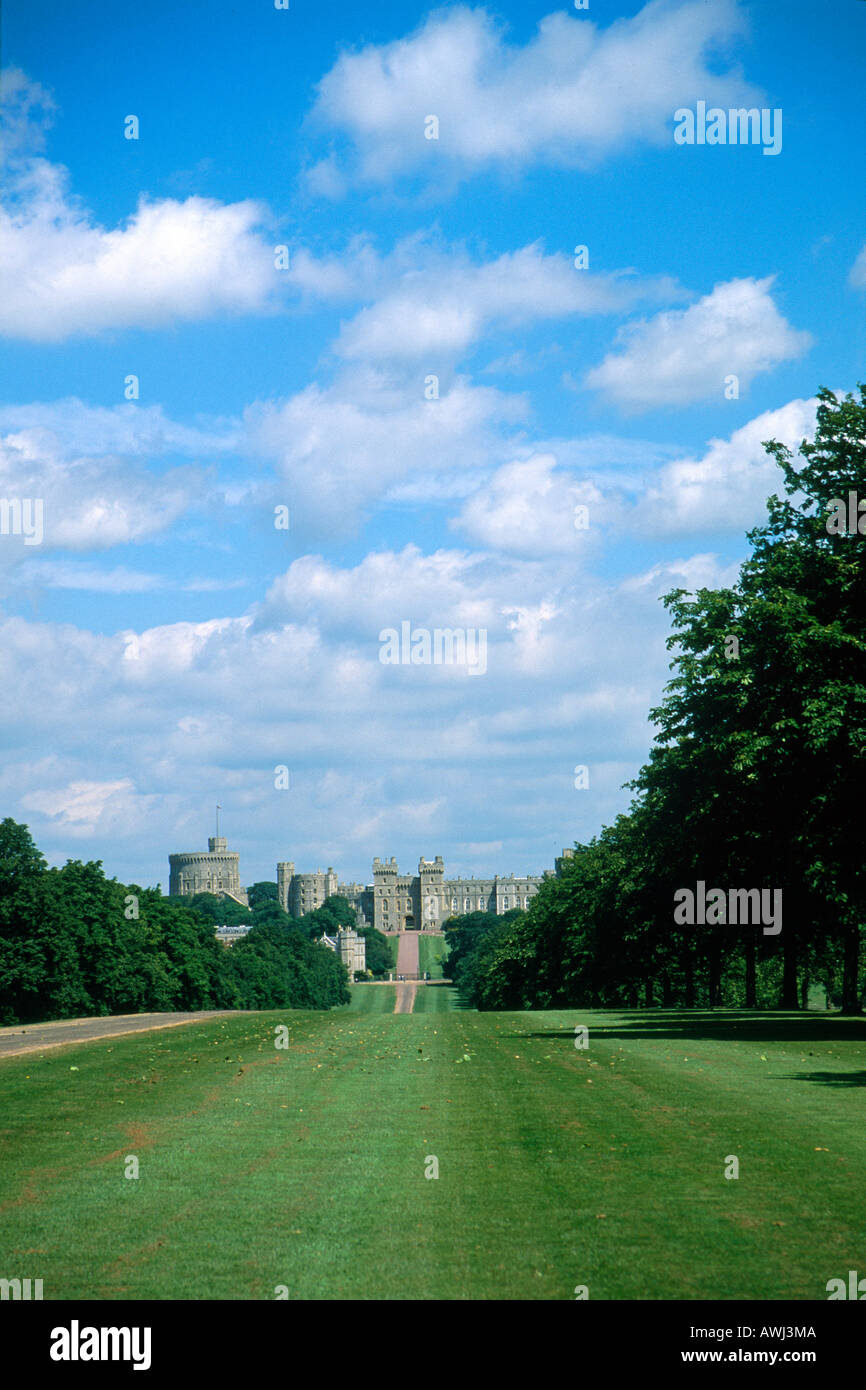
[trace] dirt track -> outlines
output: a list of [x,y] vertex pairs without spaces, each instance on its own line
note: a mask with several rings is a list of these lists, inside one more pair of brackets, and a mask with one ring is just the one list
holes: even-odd
[[416,932],[405,932],[400,935],[398,943],[398,953],[396,969],[397,974],[411,975],[419,973],[419,939]]
[[417,982],[399,982],[395,983],[396,995],[394,1013],[413,1013],[415,1000],[418,987]]
[[[396,974],[415,975],[419,973],[419,941],[416,932],[404,932],[399,936]],[[415,998],[418,986],[415,981],[397,981],[394,1013],[413,1013]]]
[[203,1021],[241,1011],[216,1010],[212,1011],[151,1013],[67,1020],[30,1025],[17,1025],[0,1029],[0,1058],[102,1038],[178,1026],[190,1022]]

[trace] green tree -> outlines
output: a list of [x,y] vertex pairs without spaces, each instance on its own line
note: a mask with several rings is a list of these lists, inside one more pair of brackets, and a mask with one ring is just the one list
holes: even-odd
[[261,904],[267,902],[278,903],[278,886],[276,882],[262,881],[250,886],[247,890],[247,895],[250,907],[253,911]]

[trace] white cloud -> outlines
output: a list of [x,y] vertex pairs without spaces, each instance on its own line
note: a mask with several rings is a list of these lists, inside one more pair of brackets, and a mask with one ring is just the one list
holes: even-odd
[[793,329],[779,312],[769,292],[775,277],[736,279],[716,286],[713,291],[685,310],[664,311],[653,318],[624,326],[617,335],[618,348],[587,374],[586,385],[602,392],[624,408],[643,409],[667,405],[682,405],[713,398],[723,401],[726,376],[737,375],[740,390],[746,390],[756,375],[774,368],[780,363],[801,356],[813,342],[810,334]]
[[739,571],[739,564],[721,564],[717,555],[710,553],[700,553],[685,557],[657,563],[638,575],[626,579],[621,586],[621,595],[632,598],[642,594],[655,601],[675,588],[684,588],[691,594],[702,588],[719,588],[733,586]]
[[[795,453],[802,441],[814,435],[816,401],[799,399],[756,417],[724,439],[711,439],[703,456],[675,456],[637,441],[609,439],[552,441],[549,453],[535,454],[504,464],[472,490],[451,525],[478,543],[499,554],[541,558],[560,555],[582,564],[597,557],[598,548],[616,532],[662,539],[710,534],[743,534],[766,518],[766,498],[782,490],[783,480],[775,461],[763,448],[764,441],[779,440]],[[580,503],[588,509],[588,530],[575,530],[575,510]]]
[[34,115],[45,102],[45,94],[16,71],[5,116],[13,138],[5,148],[4,206],[0,208],[0,259],[5,275],[0,305],[0,335],[50,343],[74,335],[94,335],[109,329],[148,328],[225,314],[265,311],[278,281],[272,248],[259,233],[267,211],[251,199],[229,205],[207,198],[140,200],[137,209],[122,227],[104,228],[69,194],[66,170],[33,153],[43,137]]
[[[452,524],[482,545],[506,554],[542,557],[552,555],[584,556],[587,543],[597,541],[599,534],[597,523],[603,499],[600,490],[591,482],[577,479],[557,469],[554,455],[535,455],[526,460],[514,461],[503,466],[469,498]],[[584,516],[575,516],[578,503],[588,507],[589,525],[583,530]]]
[[814,434],[816,401],[797,399],[779,409],[762,413],[732,433],[729,439],[712,439],[702,458],[682,458],[665,464],[648,483],[629,520],[632,528],[656,537],[730,531],[744,532],[766,518],[765,499],[782,489],[783,478],[774,460],[763,450],[763,441],[777,440],[793,451]]
[[245,417],[249,450],[274,462],[278,476],[274,500],[289,505],[297,528],[342,533],[356,530],[368,505],[408,478],[434,479],[449,472],[487,469],[503,447],[498,432],[501,425],[520,420],[526,414],[525,400],[488,388],[473,387],[462,377],[443,384],[439,400],[425,400],[423,373],[400,385],[373,371],[352,370],[328,388],[313,384],[286,401],[249,407]]
[[133,783],[129,778],[110,781],[78,780],[63,786],[28,794],[22,798],[23,809],[41,812],[72,834],[92,835],[98,828],[102,833],[111,833],[119,820],[129,822],[131,809],[135,799]]
[[[0,623],[4,668],[4,719],[19,754],[0,769],[0,792],[10,813],[27,820],[37,841],[54,859],[66,857],[70,840],[89,840],[110,871],[137,882],[166,881],[166,854],[205,843],[213,800],[221,800],[231,845],[241,851],[243,882],[273,875],[278,857],[310,869],[324,861],[366,879],[372,854],[446,853],[470,872],[505,872],[550,864],[550,841],[593,832],[623,804],[620,785],[646,752],[646,715],[667,675],[666,620],[656,597],[666,575],[633,587],[599,581],[560,555],[549,560],[443,550],[427,553],[412,545],[343,565],[310,555],[294,562],[246,616],[104,634],[17,618]],[[379,632],[407,619],[416,627],[484,627],[488,632],[488,670],[476,679],[457,667],[391,667],[379,662]],[[496,827],[501,853],[459,851],[494,803],[504,808]],[[571,772],[577,761],[592,765],[594,793],[578,799]],[[274,789],[275,765],[291,768],[291,791]]]
[[485,596],[480,576],[491,571],[483,556],[442,549],[427,556],[415,545],[407,545],[401,552],[387,551],[369,553],[355,568],[342,569],[312,555],[299,559],[270,587],[258,619],[269,626],[281,621],[303,622],[314,621],[321,631],[359,635],[378,660],[378,632],[384,627],[398,625],[404,618],[421,625],[503,626],[493,595]]
[[145,593],[164,587],[167,581],[163,576],[133,570],[120,566],[107,570],[102,570],[92,566],[58,561],[31,561],[21,568],[18,575],[18,581],[23,584],[36,584],[50,588],[117,594],[122,593]]
[[31,439],[43,438],[57,457],[67,459],[81,454],[100,455],[117,454],[150,458],[169,453],[197,456],[208,453],[223,453],[237,447],[238,421],[209,421],[203,428],[181,425],[166,416],[162,407],[123,402],[110,407],[92,406],[74,396],[55,401],[0,405],[0,431],[23,431]]
[[437,364],[460,357],[493,325],[508,326],[570,316],[621,313],[640,301],[681,297],[675,283],[665,276],[646,281],[630,271],[603,275],[575,269],[571,259],[561,254],[545,255],[537,243],[477,266],[461,255],[426,257],[427,263],[404,272],[395,286],[383,292],[374,305],[364,309],[342,329],[335,350],[345,358],[374,360],[415,359]]
[[854,287],[860,289],[866,288],[866,245],[864,245],[857,257],[850,272],[849,279],[849,283]]
[[[509,43],[487,11],[458,5],[435,11],[413,35],[343,55],[320,83],[312,119],[319,125],[345,132],[355,146],[357,177],[382,182],[404,172],[423,177],[444,168],[463,173],[490,163],[511,170],[537,160],[561,166],[588,167],[613,153],[639,144],[662,145],[671,141],[673,110],[701,98],[721,106],[760,105],[760,93],[732,68],[719,72],[719,49],[743,31],[743,17],[735,0],[717,0],[712,6],[693,0],[652,0],[637,15],[601,28],[586,16],[553,12],[540,21],[537,34],[523,46]],[[340,193],[340,174],[332,156],[316,169],[319,192]],[[424,138],[425,118],[438,116],[439,140]]]
[[47,429],[25,429],[0,439],[0,497],[42,499],[44,514],[44,547],[74,550],[95,550],[148,537],[168,528],[200,496],[202,473],[191,465],[170,470],[156,478],[142,468],[113,457],[69,456],[57,436]]
[[20,68],[7,68],[2,71],[2,92],[0,96],[0,119],[3,137],[2,151],[5,159],[14,159],[22,152],[32,155],[44,147],[46,130],[51,127],[56,106],[50,93],[38,83],[30,79]]
[[261,312],[276,282],[272,250],[253,232],[263,213],[252,201],[224,206],[211,199],[191,198],[182,203],[172,200],[142,201],[125,227],[110,230],[94,225],[65,201],[44,200],[14,214],[0,210],[0,253],[8,279],[0,307],[0,335],[40,341],[58,341],[75,334],[90,335],[117,328],[150,328],[227,313]]

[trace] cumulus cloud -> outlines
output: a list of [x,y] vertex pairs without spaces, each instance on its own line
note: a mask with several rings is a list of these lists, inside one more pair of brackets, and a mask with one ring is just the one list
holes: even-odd
[[313,555],[299,558],[270,588],[259,615],[260,623],[314,619],[318,628],[327,632],[354,632],[368,642],[377,640],[380,629],[408,617],[417,623],[431,625],[491,626],[497,623],[497,605],[493,595],[484,595],[483,575],[492,572],[484,557],[460,551],[440,550],[428,555],[415,545],[407,545],[401,552],[385,551],[369,553],[356,567],[343,569]]
[[261,312],[274,285],[273,251],[253,232],[262,210],[250,201],[224,206],[211,199],[143,201],[124,227],[106,231],[56,197],[39,199],[22,212],[0,211],[0,254],[9,280],[0,305],[0,335],[40,341],[58,341],[75,334],[90,335],[117,328],[150,328],[227,313]]
[[[636,15],[600,29],[589,17],[555,12],[541,19],[536,34],[524,45],[510,43],[487,11],[459,5],[435,11],[415,33],[396,41],[344,53],[319,85],[313,115],[315,124],[345,133],[355,148],[353,173],[363,180],[384,181],[403,173],[423,176],[446,167],[455,172],[468,172],[488,164],[513,169],[537,160],[561,166],[589,167],[616,152],[639,144],[660,145],[671,140],[673,110],[701,98],[721,106],[759,105],[760,93],[730,66],[720,71],[719,52],[744,30],[737,0],[719,0],[711,6],[694,0],[652,0]],[[318,191],[339,194],[341,174],[332,153],[311,172]],[[425,139],[425,119],[434,114],[439,120],[439,139]]]
[[569,316],[620,313],[642,300],[668,300],[680,295],[675,282],[665,276],[645,280],[630,271],[610,275],[576,271],[570,259],[561,254],[545,255],[540,245],[535,243],[481,265],[472,264],[464,255],[428,256],[426,265],[415,264],[371,305],[342,328],[335,350],[345,358],[373,360],[403,359],[450,360],[470,349],[491,326],[510,326]]
[[368,505],[411,476],[431,480],[446,472],[486,469],[502,449],[499,429],[524,417],[526,401],[490,388],[473,387],[460,376],[443,387],[439,399],[425,399],[423,375],[397,383],[379,373],[357,368],[326,388],[314,383],[284,402],[256,404],[244,414],[248,449],[272,462],[283,494],[275,499],[289,504],[299,527],[344,533],[356,530]]
[[170,419],[160,405],[148,406],[126,402],[107,407],[90,405],[73,396],[56,401],[0,405],[0,431],[25,432],[31,438],[41,437],[48,441],[58,457],[69,458],[79,454],[118,454],[148,458],[173,453],[195,456],[205,453],[224,453],[238,445],[238,421],[209,421],[204,427],[186,426]]
[[[666,457],[667,450],[655,450],[632,441],[611,439],[556,441],[550,453],[540,453],[505,464],[476,486],[450,524],[477,543],[505,555],[540,557],[561,555],[582,562],[595,557],[600,546],[614,528],[658,539],[744,533],[765,519],[767,498],[782,487],[781,471],[763,447],[765,440],[779,440],[795,453],[802,441],[814,435],[816,400],[795,399],[779,409],[763,412],[725,438],[711,439],[703,455]],[[621,467],[610,466],[617,458]]]
[[763,448],[764,441],[777,440],[795,452],[803,440],[814,436],[816,400],[797,399],[777,410],[762,413],[724,439],[713,439],[701,458],[681,458],[665,464],[650,481],[632,515],[630,525],[646,534],[660,537],[730,531],[743,532],[759,523],[766,515],[765,501],[772,493],[782,491],[782,477],[776,463]]
[[79,565],[72,562],[46,561],[32,561],[18,573],[19,583],[36,583],[43,587],[115,594],[122,593],[145,593],[164,587],[167,582],[163,576],[129,569],[123,565],[104,570],[88,565]]
[[[410,855],[455,845],[448,862],[469,872],[539,869],[550,862],[550,842],[566,825],[588,835],[621,806],[620,786],[646,751],[646,714],[667,674],[666,621],[656,597],[668,574],[632,588],[597,580],[564,560],[409,547],[370,554],[352,565],[309,555],[296,560],[245,615],[101,634],[66,625],[12,618],[0,624],[4,664],[6,722],[19,754],[0,769],[0,789],[12,814],[22,815],[49,854],[62,859],[72,838],[113,846],[107,868],[137,882],[166,881],[166,854],[205,843],[212,801],[220,799],[233,847],[240,849],[244,882],[272,876],[277,858],[292,858],[306,869],[324,860],[365,879],[373,853]],[[381,630],[406,620],[416,627],[484,627],[488,633],[488,671],[474,680],[460,667],[385,666],[379,659]],[[492,800],[516,811],[500,818],[501,853],[460,851]],[[595,796],[576,805],[571,769],[578,761],[592,764]],[[274,790],[276,764],[291,768],[291,791]],[[45,747],[68,751],[46,760]]]
[[737,564],[722,564],[716,554],[707,552],[696,554],[658,563],[637,575],[623,581],[620,592],[626,599],[633,599],[640,595],[657,600],[675,588],[682,588],[693,594],[700,588],[720,588],[732,586],[740,569]]
[[61,787],[31,793],[21,798],[24,809],[42,812],[69,833],[90,836],[98,829],[103,833],[110,833],[120,819],[128,822],[134,797],[133,783],[127,778],[111,781],[78,780]]
[[866,288],[866,245],[864,245],[856,259],[849,274],[849,283],[854,287],[860,289]]
[[666,310],[652,318],[627,325],[617,334],[617,348],[586,375],[586,386],[600,391],[624,408],[641,410],[664,405],[685,405],[710,398],[723,399],[727,376],[736,375],[741,390],[747,389],[754,377],[806,352],[812,342],[811,334],[793,329],[777,308],[769,292],[775,277],[736,279],[716,286],[713,291],[685,310]]
[[123,226],[105,228],[69,192],[67,171],[34,153],[42,138],[42,128],[31,130],[35,111],[45,102],[45,94],[16,71],[11,87],[5,123],[12,135],[5,147],[3,204],[0,208],[0,258],[5,281],[0,302],[0,336],[54,343],[73,335],[94,335],[109,329],[150,328],[223,314],[265,311],[277,282],[273,249],[259,232],[267,211],[252,199],[227,205],[210,198],[191,197],[184,200],[143,198]]
[[[599,539],[598,523],[603,500],[602,493],[590,480],[579,481],[567,473],[557,470],[557,459],[552,455],[537,455],[524,460],[513,461],[503,466],[467,500],[453,525],[478,543],[505,554],[530,556],[565,555],[575,557],[584,554],[586,545]],[[596,525],[590,525],[594,512]]]
[[50,92],[38,83],[32,80],[19,68],[8,68],[2,71],[2,90],[0,94],[0,122],[3,138],[2,156],[7,160],[13,160],[22,152],[32,155],[44,148],[46,133],[53,123],[56,106]]
[[40,500],[44,519],[43,547],[73,550],[103,549],[124,542],[137,541],[165,530],[197,500],[201,489],[202,471],[190,465],[173,469],[155,477],[144,468],[112,456],[71,456],[53,432],[46,429],[24,429],[0,439],[0,497]]

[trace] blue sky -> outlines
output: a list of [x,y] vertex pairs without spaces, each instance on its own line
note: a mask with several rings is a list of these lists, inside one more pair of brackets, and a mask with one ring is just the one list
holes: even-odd
[[[859,0],[823,5],[654,0],[649,4],[446,6],[183,3],[133,7],[6,0],[2,22],[6,134],[0,257],[0,497],[44,501],[42,544],[0,534],[5,813],[27,822],[51,861],[98,857],[123,880],[167,883],[167,853],[204,844],[217,798],[246,883],[272,876],[277,858],[367,879],[372,855],[434,855],[464,873],[541,871],[561,845],[587,838],[628,803],[622,784],[645,758],[653,733],[646,719],[667,678],[665,591],[730,581],[777,479],[760,446],[770,436],[794,446],[812,428],[815,388],[851,389],[863,372],[866,263],[860,92],[866,8]],[[415,627],[484,628],[488,670],[381,664],[379,633],[406,620]],[[674,111],[707,105],[782,110],[783,147],[676,145]],[[575,765],[589,766],[590,788],[574,789]],[[289,507],[290,529],[274,528],[276,506]],[[123,138],[127,115],[139,117],[139,139]],[[290,768],[289,790],[273,786],[278,765]],[[589,267],[574,268],[575,246],[589,247]],[[588,507],[589,527],[575,530],[574,507]],[[139,377],[139,399],[124,399],[129,374]],[[439,139],[424,139],[427,116],[438,117]],[[285,245],[289,269],[276,269],[274,247]]]

